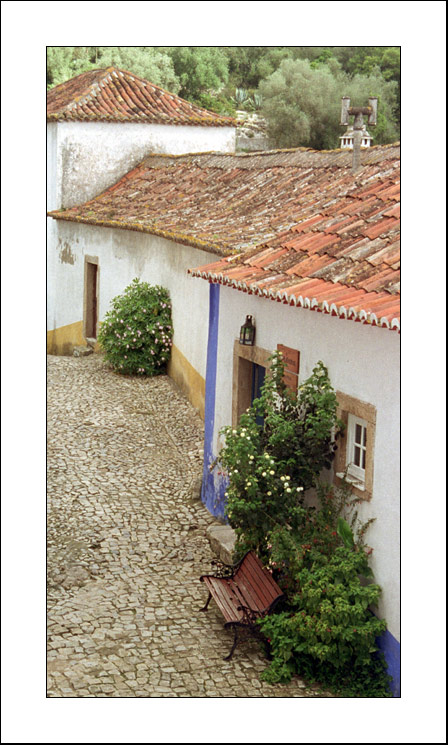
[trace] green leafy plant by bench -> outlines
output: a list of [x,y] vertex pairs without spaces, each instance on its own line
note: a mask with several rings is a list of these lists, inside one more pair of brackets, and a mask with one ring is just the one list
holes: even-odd
[[[386,622],[376,617],[370,610],[376,605],[381,594],[381,587],[372,582],[373,576],[369,563],[370,548],[365,545],[364,538],[372,519],[363,524],[358,522],[357,507],[359,500],[351,497],[351,487],[347,484],[337,487],[321,483],[318,488],[318,508],[308,507],[303,525],[293,532],[279,525],[269,534],[270,568],[288,598],[281,612],[260,622],[263,633],[269,641],[272,661],[262,678],[271,683],[287,682],[295,672],[312,681],[317,681],[340,694],[350,696],[386,697],[391,695],[385,662],[376,645],[376,638],[386,630]],[[350,523],[343,517],[343,513],[351,518]]]
[[152,376],[164,373],[171,354],[173,327],[171,317],[171,305],[168,291],[164,288],[134,279],[121,295],[114,298],[101,326],[98,339],[107,361],[116,372],[129,375],[143,375]]
[[[262,676],[271,684],[288,682],[294,674],[299,674],[311,682],[316,681],[345,696],[390,696],[389,679],[375,640],[386,628],[386,622],[377,618],[371,611],[380,598],[381,588],[374,583],[369,563],[370,550],[363,541],[372,519],[362,523],[358,520],[359,499],[353,497],[350,485],[344,481],[340,487],[323,483],[320,472],[331,465],[342,424],[337,418],[337,402],[326,367],[319,361],[311,376],[300,386],[297,396],[288,391],[282,380],[284,369],[281,357],[277,352],[272,359],[271,374],[267,375],[260,396],[242,417],[238,426],[224,428],[225,444],[218,459],[228,476],[226,515],[237,536],[235,559],[248,550],[254,550],[270,570],[285,595],[285,602],[279,612],[258,622],[269,645],[271,662]],[[312,487],[316,490],[314,500],[309,498]]]

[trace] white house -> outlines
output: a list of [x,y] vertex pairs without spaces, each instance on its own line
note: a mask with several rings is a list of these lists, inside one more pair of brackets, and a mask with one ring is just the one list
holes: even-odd
[[[210,466],[223,444],[219,433],[222,427],[236,421],[251,401],[272,353],[280,344],[288,355],[291,385],[301,384],[320,359],[327,366],[348,431],[331,478],[337,479],[357,450],[362,454],[351,474],[356,492],[363,500],[360,518],[376,517],[368,538],[373,550],[372,568],[384,591],[379,612],[389,623],[382,644],[397,687],[399,672],[399,267],[400,154],[398,145],[368,148],[361,153],[362,168],[354,175],[349,151],[318,152],[305,149],[247,154],[216,153],[177,155],[150,155],[101,195],[78,206],[50,212],[58,226],[57,282],[53,290],[56,323],[67,330],[73,324],[87,336],[104,316],[110,302],[136,276],[171,290],[175,336],[170,372],[205,417],[203,501],[214,515],[223,516],[225,481]],[[239,330],[247,315],[255,317],[256,343],[251,348],[238,344]]]
[[[113,68],[86,72],[51,89],[47,94],[47,209],[52,210],[71,207],[94,197],[115,183],[150,153],[175,153],[218,151],[234,152],[237,124],[235,120],[200,108],[131,73]],[[59,224],[49,219],[47,239],[48,293],[47,309],[48,351],[52,353],[70,352],[74,345],[84,343],[85,331],[79,323],[82,317],[75,309],[69,296],[61,303],[64,294],[59,286],[65,279],[60,265],[75,261],[73,250],[58,230]]]

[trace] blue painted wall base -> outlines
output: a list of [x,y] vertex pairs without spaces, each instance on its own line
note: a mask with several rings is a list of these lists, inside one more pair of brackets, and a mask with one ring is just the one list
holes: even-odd
[[388,667],[388,674],[392,676],[391,689],[394,697],[401,697],[400,664],[400,644],[389,631],[386,630],[381,636],[376,639],[377,645],[383,653]]
[[213,441],[216,393],[216,379],[218,343],[219,310],[220,288],[219,284],[210,284],[209,303],[209,324],[207,356],[205,405],[204,440],[204,462],[201,498],[210,513],[219,518],[224,520],[225,493],[228,481],[219,474],[217,469],[212,467],[216,456],[213,452]]

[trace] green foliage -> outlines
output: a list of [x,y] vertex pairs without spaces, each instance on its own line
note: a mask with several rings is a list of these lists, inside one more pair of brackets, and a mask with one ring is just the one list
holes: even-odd
[[180,95],[190,101],[196,102],[197,98],[202,94],[212,90],[219,91],[226,83],[228,79],[228,64],[226,56],[219,47],[168,47],[163,49],[171,57],[176,75],[180,82]]
[[268,134],[278,147],[308,146],[318,149],[330,149],[338,144],[334,137],[339,135],[338,126],[340,110],[339,84],[325,66],[313,69],[306,60],[284,60],[278,70],[266,80],[261,82],[259,89],[263,98],[262,113],[268,123]]
[[[319,361],[310,377],[301,385],[297,396],[291,393],[283,382],[284,366],[280,353],[274,353],[272,360],[271,372],[266,377],[260,396],[242,417],[238,428],[224,427],[225,447],[221,450],[219,461],[228,474],[227,504],[226,513],[237,535],[237,549],[239,553],[252,549],[265,559],[269,556],[267,536],[276,524],[288,525],[295,530],[304,521],[303,492],[314,485],[322,469],[330,467],[336,448],[333,435],[333,429],[343,425],[336,418],[337,402],[325,366]],[[264,426],[259,426],[260,417]]]
[[180,83],[174,71],[173,63],[170,56],[152,47],[47,47],[47,86],[52,87],[90,69],[99,69],[114,66],[129,71],[158,85],[174,93],[179,93]]
[[269,135],[278,147],[308,146],[317,149],[332,149],[339,146],[339,136],[343,133],[339,124],[342,95],[350,96],[352,106],[366,105],[368,97],[373,95],[378,97],[378,126],[371,131],[375,143],[383,143],[397,140],[399,134],[395,114],[397,94],[397,83],[385,81],[378,66],[373,68],[366,74],[357,74],[352,78],[342,71],[337,60],[319,58],[312,64],[305,60],[285,60],[267,80],[261,82],[259,89],[263,98],[262,112],[268,123]]
[[[367,559],[371,551],[364,543],[365,534],[372,520],[358,522],[359,499],[353,497],[350,485],[343,481],[342,486],[336,487],[319,481],[320,470],[330,466],[335,450],[335,437],[342,426],[336,415],[336,398],[325,367],[320,361],[295,395],[283,384],[284,367],[280,353],[275,353],[260,396],[242,416],[238,428],[224,427],[225,443],[218,460],[228,475],[226,514],[236,533],[236,559],[249,549],[254,550],[273,574],[285,595],[280,611],[259,621],[260,629],[270,647],[271,663],[262,676],[269,683],[287,682],[295,672],[312,681],[316,680],[335,691],[352,696],[390,696],[388,678],[375,640],[386,628],[386,622],[379,619],[369,610],[378,600],[382,589],[371,582],[373,575]],[[311,486],[316,488],[317,506],[313,506],[305,493]]]
[[171,317],[171,307],[168,291],[160,286],[152,286],[135,278],[122,294],[113,299],[111,309],[106,315],[101,327],[98,338],[106,359],[114,370],[122,374],[151,376],[163,373],[170,358],[173,332]]
[[233,99],[234,103],[237,108],[241,108],[245,102],[249,99],[248,91],[244,88],[237,88],[235,91],[235,95]]
[[[251,93],[243,105],[246,110],[255,110],[259,108],[254,92],[263,93],[260,84],[264,81],[269,81],[270,98],[275,89],[279,107],[278,116],[275,115],[275,103],[266,107],[273,112],[269,117],[271,127],[279,147],[303,145],[320,148],[338,147],[340,103],[342,95],[355,96],[356,91],[351,89],[351,84],[358,75],[364,82],[360,91],[360,100],[352,105],[364,105],[369,94],[366,89],[368,79],[375,83],[373,95],[380,97],[379,117],[383,119],[372,133],[375,144],[397,140],[400,109],[400,51],[398,47],[280,47],[47,47],[47,87],[51,87],[90,69],[107,67],[113,65],[130,71],[174,93],[178,93],[188,100],[218,113],[231,115],[235,112],[234,88],[245,88]],[[309,79],[303,71],[297,80],[306,87],[302,97],[292,90],[272,82],[271,77],[281,71],[281,77],[286,74],[284,64],[301,62],[317,75]],[[332,115],[326,114],[325,96]],[[289,86],[296,83],[288,75]],[[321,127],[318,120],[324,116]]]
[[95,67],[93,63],[91,51],[94,48],[86,47],[47,47],[47,89],[59,84],[79,74]]
[[[377,585],[366,583],[373,576],[368,561],[370,550],[364,544],[364,536],[369,523],[359,525],[355,537],[354,528],[357,523],[357,513],[353,511],[358,501],[350,497],[350,488],[346,483],[340,489],[321,484],[318,491],[319,508],[307,507],[301,524],[294,531],[278,526],[269,535],[270,560],[269,565],[287,598],[282,611],[259,621],[260,626],[270,645],[271,663],[262,676],[269,683],[287,682],[295,672],[310,680],[316,680],[340,694],[354,696],[390,696],[389,679],[384,661],[376,645],[376,639],[386,628],[386,622],[377,618],[369,609],[377,604],[382,589]],[[351,525],[341,515],[342,511],[351,515]]]
[[195,103],[199,106],[207,110],[226,116],[235,116],[236,108],[234,101],[222,94],[210,93],[202,93],[195,97]]

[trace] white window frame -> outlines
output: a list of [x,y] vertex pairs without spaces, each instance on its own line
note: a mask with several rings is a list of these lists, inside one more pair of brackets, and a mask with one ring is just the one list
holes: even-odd
[[[366,471],[365,468],[368,455],[367,444],[364,444],[367,437],[367,421],[358,417],[353,414],[349,413],[348,418],[346,459],[347,473],[355,482],[360,482],[358,488],[364,488]],[[364,467],[358,466],[354,463],[354,453],[355,446],[359,447],[361,455],[360,461],[362,464],[362,455],[364,452]],[[362,443],[356,442],[356,425],[361,427],[361,435]]]
[[[345,426],[344,433],[338,444],[334,466],[334,471],[336,483],[341,483],[344,479],[352,485],[355,494],[361,498],[367,500],[371,499],[373,492],[375,431],[376,427],[376,408],[371,404],[360,400],[340,391],[337,391],[338,409],[338,416]],[[365,469],[355,466],[353,460],[356,423],[366,428]]]

